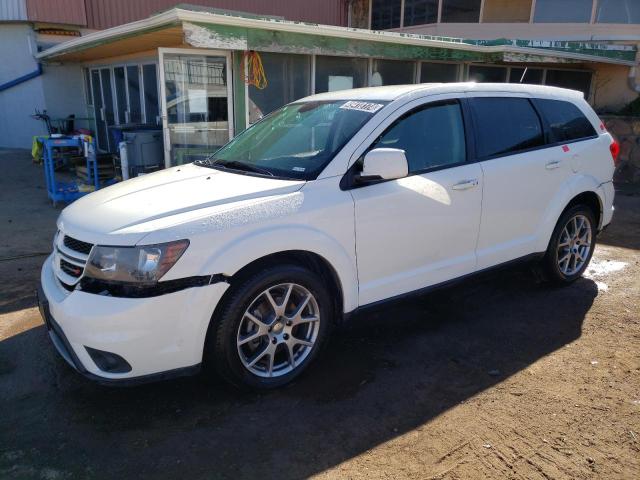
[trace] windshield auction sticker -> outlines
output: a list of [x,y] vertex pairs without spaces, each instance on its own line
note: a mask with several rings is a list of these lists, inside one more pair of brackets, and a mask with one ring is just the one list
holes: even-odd
[[385,105],[376,103],[357,101],[348,101],[339,108],[343,109],[354,110],[366,112],[371,113],[375,113]]

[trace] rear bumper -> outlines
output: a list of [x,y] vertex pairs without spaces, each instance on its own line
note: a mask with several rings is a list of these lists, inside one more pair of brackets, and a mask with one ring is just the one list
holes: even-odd
[[[38,290],[38,304],[52,342],[60,354],[72,367],[85,376],[104,384],[135,384],[197,373],[201,365],[205,336],[211,316],[228,285],[221,283],[192,288],[152,298],[118,298],[87,293],[75,290],[69,293],[62,287],[53,273],[50,256],[42,267],[41,284]],[[112,353],[126,360],[131,368],[126,373],[115,373],[101,370],[90,354],[91,349]]]

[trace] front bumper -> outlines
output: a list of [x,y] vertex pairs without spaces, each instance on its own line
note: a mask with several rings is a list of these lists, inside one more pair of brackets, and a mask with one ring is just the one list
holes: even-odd
[[[103,383],[137,383],[198,372],[201,363],[205,338],[211,315],[228,286],[226,282],[187,289],[151,298],[118,298],[87,293],[75,290],[70,292],[64,289],[53,273],[51,256],[44,263],[41,274],[41,283],[38,293],[40,310],[55,347],[67,362],[85,376]],[[100,370],[86,348],[114,353],[127,361],[132,369],[125,373],[112,373]]]

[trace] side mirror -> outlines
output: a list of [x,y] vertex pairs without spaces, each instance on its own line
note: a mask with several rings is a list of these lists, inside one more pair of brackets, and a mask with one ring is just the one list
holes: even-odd
[[368,152],[364,158],[363,169],[359,176],[360,181],[380,179],[389,180],[402,178],[408,176],[408,164],[404,150],[392,148],[377,148]]

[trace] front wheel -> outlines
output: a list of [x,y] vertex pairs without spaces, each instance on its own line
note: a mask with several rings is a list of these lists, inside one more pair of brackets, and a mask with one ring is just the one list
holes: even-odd
[[552,282],[563,284],[569,284],[581,276],[586,269],[594,252],[596,231],[594,214],[590,208],[582,205],[578,205],[564,212],[556,226],[543,261],[546,272]]
[[289,382],[299,375],[317,355],[326,339],[332,322],[333,310],[329,295],[324,285],[314,273],[293,264],[268,269],[246,280],[233,289],[214,320],[213,333],[206,347],[207,357],[221,376],[237,386],[259,389],[276,388]]

